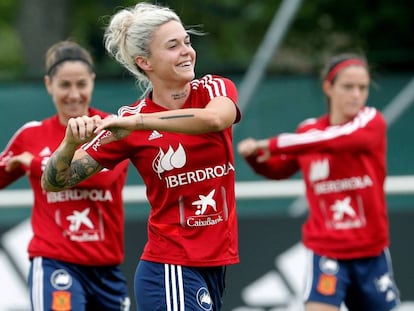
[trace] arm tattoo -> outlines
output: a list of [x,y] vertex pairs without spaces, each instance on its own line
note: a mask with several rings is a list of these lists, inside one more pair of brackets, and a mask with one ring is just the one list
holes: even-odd
[[73,161],[71,165],[69,177],[67,181],[67,185],[72,186],[76,185],[87,178],[93,175],[101,169],[100,165],[91,157],[87,155],[82,158],[74,161]]
[[59,188],[63,189],[75,186],[76,185],[85,179],[91,176],[100,170],[101,170],[101,166],[93,158],[87,155],[82,158],[74,161],[72,163],[66,159],[60,159],[61,162],[69,163],[65,169],[57,169],[57,159],[53,156],[49,161],[48,167],[45,171],[47,182],[55,188]]
[[190,118],[194,117],[194,114],[185,114],[181,115],[176,115],[168,116],[160,117],[160,119],[171,119],[186,118]]

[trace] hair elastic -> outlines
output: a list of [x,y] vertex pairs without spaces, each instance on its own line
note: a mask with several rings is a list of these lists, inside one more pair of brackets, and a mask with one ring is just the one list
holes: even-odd
[[362,66],[365,68],[367,67],[366,63],[363,60],[355,58],[351,58],[353,59],[347,59],[340,62],[332,67],[328,72],[326,76],[325,81],[332,82],[340,70],[344,69],[346,67],[354,65]]

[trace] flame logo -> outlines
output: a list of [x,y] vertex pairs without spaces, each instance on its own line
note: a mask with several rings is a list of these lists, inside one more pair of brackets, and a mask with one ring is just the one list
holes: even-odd
[[186,155],[184,149],[180,143],[178,147],[175,151],[170,144],[169,148],[166,153],[160,148],[158,153],[152,164],[153,169],[158,175],[161,180],[161,174],[166,171],[170,171],[176,168],[182,168],[186,163]]

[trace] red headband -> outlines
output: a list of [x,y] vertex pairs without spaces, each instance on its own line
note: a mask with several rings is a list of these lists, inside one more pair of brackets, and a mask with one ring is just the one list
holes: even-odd
[[340,70],[344,69],[346,67],[354,65],[362,66],[366,68],[366,63],[363,61],[359,59],[354,58],[352,59],[348,59],[341,62],[340,62],[331,68],[330,70],[327,74],[325,80],[329,82],[332,82]]

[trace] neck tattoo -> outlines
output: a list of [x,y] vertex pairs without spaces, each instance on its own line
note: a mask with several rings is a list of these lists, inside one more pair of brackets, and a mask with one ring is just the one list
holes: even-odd
[[171,95],[173,100],[176,100],[184,98],[187,96],[188,92],[189,91],[185,90],[179,93],[176,93]]

